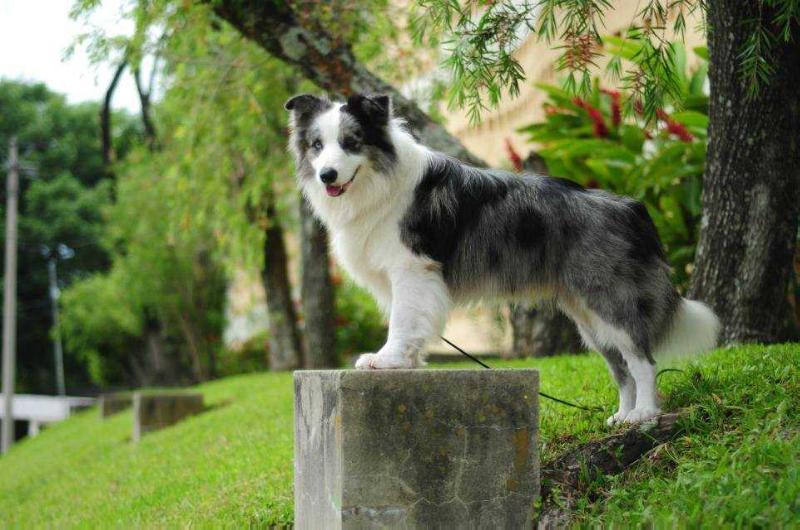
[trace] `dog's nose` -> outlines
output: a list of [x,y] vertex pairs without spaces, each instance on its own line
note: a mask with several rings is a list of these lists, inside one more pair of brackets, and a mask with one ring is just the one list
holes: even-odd
[[330,184],[336,181],[338,174],[336,170],[331,168],[324,168],[320,173],[320,178],[322,182],[326,184]]

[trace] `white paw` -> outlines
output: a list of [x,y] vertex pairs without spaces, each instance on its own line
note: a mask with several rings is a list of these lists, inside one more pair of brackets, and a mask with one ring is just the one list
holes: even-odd
[[412,361],[407,358],[396,355],[392,355],[367,353],[359,356],[355,364],[355,368],[360,370],[381,369],[391,369],[414,368]]
[[648,420],[653,418],[661,413],[660,409],[656,408],[635,408],[627,414],[624,420],[627,423],[640,423]]
[[626,419],[626,418],[630,411],[626,411],[620,410],[608,418],[606,422],[609,427],[614,426],[623,423]]

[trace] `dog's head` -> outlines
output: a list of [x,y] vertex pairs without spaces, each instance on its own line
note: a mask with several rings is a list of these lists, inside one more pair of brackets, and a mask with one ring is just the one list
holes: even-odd
[[311,191],[323,191],[331,198],[337,198],[361,185],[360,179],[372,179],[375,174],[388,171],[396,156],[390,133],[392,117],[391,99],[387,96],[374,96],[356,95],[349,97],[346,103],[334,103],[326,99],[306,94],[293,97],[286,102],[285,107],[290,113],[291,147],[296,157],[298,177],[302,186]]

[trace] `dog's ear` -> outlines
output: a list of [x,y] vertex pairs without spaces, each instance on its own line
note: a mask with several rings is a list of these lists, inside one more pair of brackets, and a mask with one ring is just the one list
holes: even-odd
[[308,94],[302,94],[290,98],[284,105],[285,110],[302,115],[306,115],[312,113],[322,106],[322,100],[314,95]]
[[392,116],[392,106],[390,96],[386,95],[367,96],[358,94],[348,98],[347,107],[356,114],[362,114],[372,123],[380,125],[387,125]]

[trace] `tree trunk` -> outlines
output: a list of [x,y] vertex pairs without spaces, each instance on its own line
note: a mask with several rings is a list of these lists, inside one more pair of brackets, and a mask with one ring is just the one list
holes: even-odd
[[582,344],[574,323],[562,313],[556,309],[548,306],[538,307],[530,303],[516,303],[510,305],[510,321],[512,329],[512,351],[511,358],[540,357],[568,353],[575,353],[583,351]]
[[740,54],[750,31],[744,21],[762,16],[767,26],[774,13],[765,7],[760,16],[756,3],[736,0],[713,0],[708,3],[709,74],[711,90],[709,112],[709,141],[703,187],[703,216],[690,297],[707,301],[722,320],[721,341],[725,343],[744,342],[772,342],[783,339],[780,328],[787,314],[787,294],[797,230],[798,210],[800,206],[800,40],[800,30],[794,23],[792,43],[777,42],[769,62],[776,70],[755,98],[749,99],[738,69]]
[[[537,307],[534,303],[524,302],[517,302],[509,305],[510,323],[512,330],[512,347],[510,357],[515,358],[550,356],[561,353],[574,353],[582,351],[580,338],[574,323],[559,311],[551,307]],[[547,166],[543,158],[533,151],[523,163],[523,170],[542,175],[549,175]]]
[[193,379],[195,383],[206,381],[208,377],[203,361],[203,354],[201,346],[201,341],[197,336],[196,330],[190,321],[192,317],[179,311],[177,312],[176,317],[188,350],[189,358],[192,370]]
[[267,206],[268,225],[264,247],[264,264],[263,281],[266,295],[269,323],[269,364],[271,370],[291,370],[301,367],[302,352],[300,336],[297,327],[297,320],[292,298],[288,270],[288,262],[282,227],[277,218],[274,206],[270,200]]
[[[158,147],[158,138],[155,126],[152,117],[151,94],[152,86],[146,90],[142,83],[140,68],[137,66],[134,70],[134,78],[140,102],[140,107],[141,117],[144,128],[146,142],[150,151],[155,151]],[[152,67],[156,69],[156,63]]]
[[119,64],[106,91],[103,104],[100,115],[101,140],[103,160],[106,172],[111,176],[111,165],[114,159],[112,134],[111,127],[111,115],[112,111],[111,106],[113,95],[121,78],[123,72],[127,65],[128,61],[126,56]]
[[302,284],[301,288],[305,327],[306,355],[304,364],[306,368],[328,368],[337,366],[335,332],[335,307],[334,288],[330,277],[328,251],[327,234],[323,226],[314,216],[310,205],[301,194],[300,199],[302,268]]
[[349,44],[339,36],[334,35],[307,14],[294,12],[289,2],[280,0],[205,0],[211,3],[216,14],[226,20],[244,36],[252,40],[272,55],[286,63],[299,69],[305,77],[324,90],[341,97],[361,92],[386,94],[392,97],[393,105],[397,112],[406,119],[409,126],[426,145],[472,164],[485,165],[480,159],[469,153],[462,144],[409,100],[402,96],[396,89],[373,74],[356,59]]

